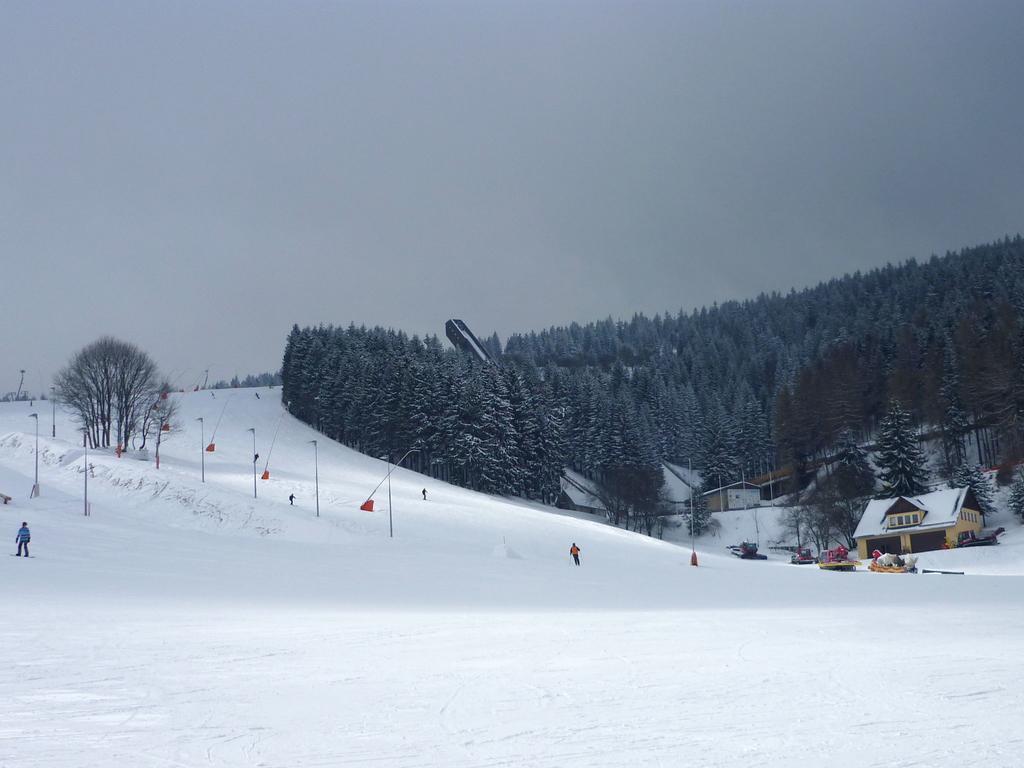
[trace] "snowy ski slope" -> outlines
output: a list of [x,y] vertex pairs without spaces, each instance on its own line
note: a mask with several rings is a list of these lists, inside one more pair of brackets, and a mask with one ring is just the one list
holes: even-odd
[[[20,520],[30,521],[33,559],[0,558],[0,576],[9,600],[0,629],[0,650],[9,671],[0,681],[0,766],[565,766],[768,766],[827,756],[831,765],[1017,765],[1016,722],[1024,680],[1015,652],[1024,638],[1023,579],[1020,575],[952,577],[831,574],[782,564],[740,562],[723,549],[747,523],[738,517],[726,524],[721,538],[698,542],[701,568],[690,568],[688,549],[610,528],[596,521],[477,494],[398,469],[391,479],[395,537],[388,539],[387,486],[378,491],[373,514],[357,508],[387,471],[385,463],[338,446],[283,413],[276,390],[181,393],[175,428],[161,448],[162,465],[90,451],[92,516],[82,516],[83,458],[69,419],[58,411],[56,440],[49,438],[50,404],[39,402],[41,498],[31,499],[34,439],[28,403],[0,404],[0,491],[15,498],[0,510],[0,525],[12,542]],[[1019,537],[994,550],[938,554],[977,572],[1020,574]],[[278,423],[281,430],[253,500],[251,427],[255,427],[261,473]],[[321,518],[314,517],[312,439],[318,439]],[[213,454],[201,451],[227,402]],[[583,567],[574,568],[566,550],[574,540],[583,549]],[[200,456],[206,459],[206,483],[200,483]]]

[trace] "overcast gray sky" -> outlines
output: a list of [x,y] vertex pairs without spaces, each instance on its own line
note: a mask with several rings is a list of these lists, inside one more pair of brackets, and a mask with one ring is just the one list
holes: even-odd
[[366,322],[441,334],[447,317],[463,317],[478,334],[536,329],[555,324],[684,308],[812,283],[844,272],[983,242],[1024,229],[1024,4],[1017,2],[417,2],[7,2],[0,7],[0,392],[16,387],[19,367],[34,390],[80,345],[106,332],[140,343],[185,386],[208,365],[216,378],[277,368],[290,324]]

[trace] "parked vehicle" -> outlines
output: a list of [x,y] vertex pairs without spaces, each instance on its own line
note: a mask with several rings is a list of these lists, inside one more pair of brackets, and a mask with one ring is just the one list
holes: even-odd
[[767,560],[767,556],[762,554],[758,554],[758,545],[754,543],[744,541],[739,544],[728,547],[732,554],[742,559],[757,560]]
[[817,558],[812,555],[809,547],[797,547],[796,551],[792,554],[790,564],[800,565],[813,564],[817,562]]
[[959,533],[956,548],[997,545],[999,542],[997,538],[1005,532],[1005,528],[1001,527],[987,533],[983,531],[981,536],[973,531],[967,531]]
[[825,551],[820,555],[818,563],[819,568],[830,571],[855,571],[860,561],[850,558],[848,549],[843,544],[836,547]]

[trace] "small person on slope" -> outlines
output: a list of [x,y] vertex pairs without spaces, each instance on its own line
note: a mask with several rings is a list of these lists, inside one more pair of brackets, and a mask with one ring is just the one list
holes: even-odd
[[16,540],[18,547],[17,556],[22,557],[22,550],[24,547],[24,556],[29,558],[29,549],[28,545],[31,539],[30,529],[27,526],[27,522],[23,522],[16,536]]
[[574,561],[576,566],[580,566],[580,549],[574,541],[569,551]]

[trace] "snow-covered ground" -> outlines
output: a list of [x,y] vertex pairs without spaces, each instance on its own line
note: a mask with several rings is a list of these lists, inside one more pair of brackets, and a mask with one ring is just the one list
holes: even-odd
[[[282,413],[276,390],[183,393],[175,430],[162,446],[162,465],[90,452],[92,516],[82,516],[83,457],[68,419],[58,412],[56,440],[49,438],[49,404],[40,404],[40,498],[31,500],[34,438],[29,404],[0,404],[0,492],[15,496],[11,506],[0,506],[0,526],[11,542],[22,519],[33,528],[32,559],[0,558],[0,581],[8,598],[0,641],[7,672],[0,680],[0,766],[638,766],[774,766],[799,761],[846,765],[1009,766],[1019,763],[1018,712],[1024,697],[1024,672],[1015,657],[1024,637],[1024,541],[1015,527],[1001,547],[925,556],[973,575],[963,577],[838,574],[786,565],[781,554],[766,562],[739,562],[724,547],[750,535],[744,512],[723,516],[721,534],[698,541],[699,568],[689,567],[689,549],[614,529],[596,521],[464,491],[399,469],[392,478],[395,538],[388,538],[387,486],[377,492],[375,513],[357,509],[387,470],[384,463],[337,446]],[[251,427],[255,426],[260,473],[279,422],[281,431],[253,500]],[[321,517],[314,517],[313,439],[318,437]],[[213,453],[206,453],[206,483],[200,483],[200,456],[226,402]],[[765,547],[778,520],[760,509],[756,528]],[[583,550],[583,567],[572,567],[567,550],[574,540]]]

